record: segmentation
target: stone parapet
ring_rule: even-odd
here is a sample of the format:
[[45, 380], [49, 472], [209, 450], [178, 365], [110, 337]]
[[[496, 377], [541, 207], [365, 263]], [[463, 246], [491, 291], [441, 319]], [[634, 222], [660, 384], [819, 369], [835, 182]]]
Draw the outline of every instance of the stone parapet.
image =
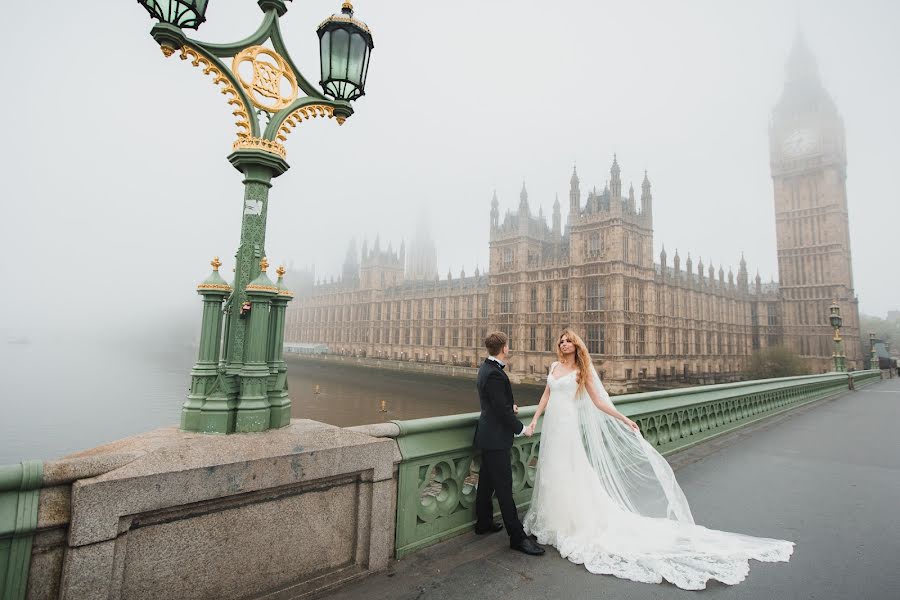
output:
[[385, 567], [393, 554], [396, 504], [396, 465], [401, 459], [394, 441], [309, 420], [293, 420], [287, 428], [252, 434], [224, 436], [188, 433], [169, 426], [46, 463], [35, 524], [28, 533], [34, 545], [21, 599], [190, 598], [303, 598]]

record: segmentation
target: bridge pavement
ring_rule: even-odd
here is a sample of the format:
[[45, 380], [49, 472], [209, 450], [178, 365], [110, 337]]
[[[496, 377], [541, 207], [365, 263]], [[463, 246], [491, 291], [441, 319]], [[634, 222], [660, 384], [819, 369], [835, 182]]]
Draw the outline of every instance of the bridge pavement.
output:
[[667, 584], [640, 584], [588, 573], [582, 566], [571, 564], [550, 547], [546, 556], [533, 558], [509, 550], [504, 533], [485, 536], [463, 535], [393, 563], [388, 570], [340, 589], [326, 597], [331, 600], [494, 599], [526, 600], [607, 598], [624, 600], [669, 598], [852, 599], [900, 599], [900, 379], [894, 377], [828, 401], [814, 403], [670, 457], [698, 523], [713, 528], [796, 541], [796, 548], [790, 563], [752, 563], [748, 579], [734, 588], [711, 581], [704, 592], [686, 592]]

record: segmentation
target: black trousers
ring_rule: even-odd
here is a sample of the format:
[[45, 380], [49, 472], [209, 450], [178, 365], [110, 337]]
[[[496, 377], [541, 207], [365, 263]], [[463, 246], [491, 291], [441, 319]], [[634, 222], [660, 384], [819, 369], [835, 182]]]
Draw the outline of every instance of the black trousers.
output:
[[505, 527], [509, 535], [511, 544], [517, 544], [526, 536], [518, 515], [512, 492], [512, 473], [510, 459], [510, 448], [495, 450], [481, 450], [481, 463], [476, 498], [476, 529], [486, 529], [492, 525], [493, 519], [493, 511], [492, 496], [496, 494]]

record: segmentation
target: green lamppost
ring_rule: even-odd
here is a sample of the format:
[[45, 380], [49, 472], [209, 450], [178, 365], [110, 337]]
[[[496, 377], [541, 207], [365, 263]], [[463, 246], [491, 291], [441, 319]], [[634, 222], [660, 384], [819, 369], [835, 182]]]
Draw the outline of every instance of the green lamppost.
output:
[[880, 369], [880, 364], [875, 345], [876, 343], [875, 333], [870, 331], [869, 335], [870, 347], [870, 369]]
[[834, 371], [839, 372], [846, 372], [845, 359], [842, 347], [842, 339], [840, 333], [840, 328], [842, 325], [842, 318], [840, 312], [840, 308], [835, 299], [830, 307], [830, 321], [831, 325], [834, 329], [834, 335], [833, 339], [835, 348], [833, 354]]
[[257, 0], [264, 17], [256, 31], [246, 38], [229, 44], [211, 44], [186, 37], [183, 29], [197, 29], [204, 21], [209, 0], [138, 0], [158, 22], [150, 31], [166, 58], [176, 54], [209, 75], [231, 106], [237, 132], [228, 160], [244, 177], [243, 220], [233, 283], [229, 285], [219, 276], [216, 258], [213, 275], [197, 287], [205, 302], [200, 353], [192, 374], [191, 391], [183, 407], [181, 425], [184, 430], [217, 433], [258, 431], [285, 426], [290, 422], [290, 408], [282, 350], [285, 308], [292, 295], [283, 287], [281, 268], [277, 284], [266, 276], [265, 240], [268, 194], [272, 179], [287, 171], [285, 142], [292, 129], [305, 120], [317, 117], [334, 118], [339, 125], [354, 113], [350, 103], [363, 95], [373, 41], [368, 27], [354, 17], [352, 4], [343, 2], [340, 13], [325, 19], [317, 29], [320, 45], [321, 89], [311, 84], [297, 68], [286, 49], [279, 23], [287, 8], [285, 0]]

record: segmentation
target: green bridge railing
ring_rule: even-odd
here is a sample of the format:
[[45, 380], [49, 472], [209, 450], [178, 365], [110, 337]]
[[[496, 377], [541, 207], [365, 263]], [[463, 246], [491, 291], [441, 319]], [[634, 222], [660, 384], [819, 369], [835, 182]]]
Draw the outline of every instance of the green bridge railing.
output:
[[[397, 558], [474, 528], [474, 505], [480, 454], [472, 446], [478, 412], [458, 415], [394, 422], [399, 429], [396, 440], [403, 459], [399, 466], [395, 550]], [[614, 398], [617, 408], [639, 424], [644, 437], [664, 455], [687, 448], [700, 442], [807, 403], [828, 398], [879, 380], [882, 372], [872, 370], [752, 381], [633, 394]], [[540, 445], [540, 424], [532, 438], [516, 438], [511, 453], [514, 499], [521, 510], [529, 504]], [[524, 420], [531, 419], [536, 406], [520, 408], [519, 416]]]

